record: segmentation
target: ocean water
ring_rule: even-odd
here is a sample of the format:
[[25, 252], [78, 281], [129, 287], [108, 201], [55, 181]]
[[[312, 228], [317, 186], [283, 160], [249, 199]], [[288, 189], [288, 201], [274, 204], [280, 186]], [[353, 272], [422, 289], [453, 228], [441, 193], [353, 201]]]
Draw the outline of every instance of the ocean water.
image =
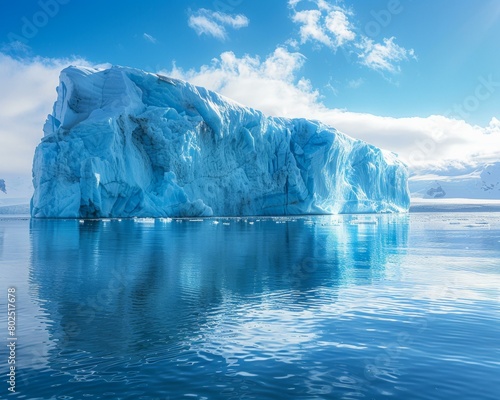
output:
[[[181, 220], [36, 220], [8, 218], [0, 219], [0, 399], [341, 399], [499, 399], [500, 384], [500, 213], [436, 213], [403, 215]], [[8, 392], [8, 355], [7, 288], [15, 288], [16, 322], [16, 394]]]

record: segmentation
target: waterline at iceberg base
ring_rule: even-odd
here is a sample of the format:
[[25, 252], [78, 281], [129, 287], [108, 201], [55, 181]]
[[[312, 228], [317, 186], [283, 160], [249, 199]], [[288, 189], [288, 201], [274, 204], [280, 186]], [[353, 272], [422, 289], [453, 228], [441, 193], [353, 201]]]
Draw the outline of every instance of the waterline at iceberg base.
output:
[[41, 218], [164, 217], [279, 215], [384, 212], [403, 212], [409, 209], [408, 171], [396, 155], [345, 135], [317, 121], [268, 117], [256, 110], [242, 106], [218, 94], [182, 81], [129, 68], [117, 67], [101, 70], [70, 66], [61, 73], [57, 99], [44, 127], [44, 136], [35, 153], [33, 168], [34, 194], [31, 205], [31, 216]]

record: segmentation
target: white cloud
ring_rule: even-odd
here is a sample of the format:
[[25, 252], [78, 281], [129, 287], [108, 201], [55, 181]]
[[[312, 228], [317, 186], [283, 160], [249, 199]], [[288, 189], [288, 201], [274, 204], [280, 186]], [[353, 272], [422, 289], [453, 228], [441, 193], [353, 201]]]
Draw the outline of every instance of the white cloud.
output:
[[188, 17], [188, 25], [199, 35], [206, 35], [211, 36], [224, 41], [227, 37], [226, 26], [235, 29], [239, 29], [248, 26], [249, 22], [248, 18], [245, 16], [240, 14], [236, 15], [230, 15], [225, 13], [212, 11], [205, 9], [200, 9]]
[[356, 34], [356, 28], [349, 18], [354, 13], [337, 5], [333, 5], [325, 0], [311, 0], [307, 2], [308, 8], [297, 11], [297, 5], [305, 0], [289, 0], [288, 4], [292, 11], [291, 19], [299, 26], [299, 35], [301, 45], [310, 42], [319, 46], [324, 45], [335, 51], [339, 48], [345, 48], [355, 51], [362, 65], [379, 72], [395, 73], [400, 72], [399, 62], [416, 59], [413, 49], [406, 49], [396, 44], [394, 37], [388, 38], [383, 38], [381, 43], [376, 43], [371, 39], [362, 34]]
[[158, 43], [157, 42], [157, 39], [151, 35], [147, 33], [143, 33], [143, 38], [148, 41], [154, 44]]
[[336, 40], [336, 47], [341, 46], [345, 43], [354, 40], [356, 35], [350, 28], [350, 23], [344, 10], [335, 10], [328, 13], [326, 17], [325, 24], [327, 29], [332, 33], [333, 33]]
[[394, 43], [395, 37], [383, 38], [383, 44], [374, 42], [373, 40], [367, 38], [363, 38], [362, 42], [358, 45], [361, 50], [359, 55], [361, 64], [380, 72], [388, 72], [392, 73], [399, 72], [400, 68], [398, 64], [401, 61], [405, 61], [411, 58], [416, 58], [413, 49], [408, 50]]
[[223, 40], [226, 38], [226, 31], [224, 27], [204, 16], [199, 15], [197, 16], [191, 15], [188, 21], [188, 25], [199, 35], [205, 34]]
[[301, 43], [313, 42], [317, 42], [335, 50], [346, 43], [354, 40], [356, 35], [351, 29], [352, 26], [348, 18], [349, 12], [341, 7], [333, 6], [322, 0], [316, 0], [317, 9], [309, 9], [300, 11], [296, 11], [295, 7], [301, 0], [295, 1], [289, 1], [289, 6], [293, 9], [292, 21], [300, 25], [299, 33]]
[[0, 135], [1, 139], [0, 154], [0, 175], [8, 173], [30, 174], [34, 150], [43, 135], [42, 128], [47, 115], [51, 112], [52, 105], [56, 99], [56, 90], [59, 74], [62, 69], [71, 64], [88, 65], [87, 61], [80, 59], [46, 59], [42, 58], [26, 59], [15, 59], [0, 52], [0, 86], [2, 90], [2, 96], [0, 96]]
[[496, 133], [500, 132], [500, 120], [494, 117], [490, 120], [490, 121], [488, 126], [485, 129], [485, 133], [494, 135]]
[[299, 53], [291, 52], [279, 46], [273, 53], [263, 60], [258, 57], [244, 56], [239, 58], [232, 52], [224, 52], [218, 59], [214, 59], [210, 65], [204, 65], [198, 70], [193, 69], [186, 71], [175, 67], [170, 71], [160, 71], [160, 73], [181, 79], [187, 80], [196, 85], [207, 87], [248, 106], [257, 108], [271, 115], [297, 115], [319, 101], [319, 93], [312, 89], [310, 82], [304, 78], [296, 79], [296, 75], [304, 62], [304, 57]]
[[[298, 76], [305, 59], [300, 53], [291, 52], [279, 46], [274, 52], [264, 59], [247, 55], [240, 58], [231, 52], [224, 53], [209, 65], [204, 65], [199, 69], [186, 71], [174, 67], [171, 71], [161, 72], [214, 90], [245, 105], [261, 110], [268, 115], [290, 117], [302, 117], [320, 120], [352, 136], [397, 153], [408, 163], [413, 170], [420, 170], [431, 166], [438, 167], [452, 163], [463, 165], [473, 165], [480, 161], [494, 161], [500, 159], [500, 122], [495, 117], [487, 127], [472, 126], [464, 121], [442, 116], [399, 118], [383, 117], [369, 114], [349, 112], [337, 109], [330, 109], [323, 105], [319, 94], [307, 79]], [[362, 83], [353, 81], [354, 86]]]
[[240, 14], [236, 15], [230, 15], [220, 12], [211, 12], [211, 14], [214, 19], [222, 24], [229, 26], [235, 29], [239, 29], [248, 26], [249, 22], [248, 18], [245, 16]]
[[327, 34], [324, 29], [321, 25], [321, 21], [322, 13], [318, 10], [305, 10], [303, 11], [297, 12], [293, 15], [292, 20], [300, 25], [300, 35], [301, 43], [303, 44], [309, 41], [316, 41], [329, 47], [333, 47], [333, 42]]

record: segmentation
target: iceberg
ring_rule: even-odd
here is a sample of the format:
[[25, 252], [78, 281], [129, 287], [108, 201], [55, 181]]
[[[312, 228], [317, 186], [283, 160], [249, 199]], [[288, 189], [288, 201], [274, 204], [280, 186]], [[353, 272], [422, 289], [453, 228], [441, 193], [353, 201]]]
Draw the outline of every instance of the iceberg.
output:
[[68, 67], [61, 72], [56, 101], [43, 129], [44, 135], [35, 152], [33, 164], [34, 193], [31, 202], [31, 216], [37, 218], [187, 217], [406, 212], [410, 204], [407, 167], [394, 154], [348, 136], [318, 121], [269, 117], [258, 111], [241, 105], [207, 89], [164, 76], [130, 68], [116, 66], [103, 70], [81, 67]]

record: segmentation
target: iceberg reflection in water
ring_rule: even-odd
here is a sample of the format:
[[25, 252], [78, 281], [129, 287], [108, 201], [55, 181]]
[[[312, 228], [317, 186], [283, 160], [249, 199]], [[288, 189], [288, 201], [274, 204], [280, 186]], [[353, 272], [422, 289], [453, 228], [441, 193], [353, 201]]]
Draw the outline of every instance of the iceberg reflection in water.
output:
[[[429, 223], [436, 223], [435, 217], [400, 215], [336, 216], [332, 217], [208, 219], [198, 220], [145, 219], [127, 220], [31, 220], [28, 247], [32, 248], [29, 269], [30, 300], [39, 307], [32, 319], [26, 314], [24, 336], [33, 330], [39, 332], [39, 341], [25, 339], [22, 392], [28, 398], [56, 398], [176, 399], [188, 395], [199, 398], [302, 398], [381, 398], [390, 394], [396, 398], [448, 398], [458, 393], [485, 399], [499, 387], [490, 383], [499, 371], [494, 344], [499, 333], [499, 300], [494, 293], [499, 284], [498, 257], [491, 236], [499, 238], [500, 219], [489, 221], [487, 237], [484, 229], [467, 227], [480, 222], [477, 218], [454, 225], [445, 221], [436, 229]], [[479, 268], [484, 277], [477, 278]]]

